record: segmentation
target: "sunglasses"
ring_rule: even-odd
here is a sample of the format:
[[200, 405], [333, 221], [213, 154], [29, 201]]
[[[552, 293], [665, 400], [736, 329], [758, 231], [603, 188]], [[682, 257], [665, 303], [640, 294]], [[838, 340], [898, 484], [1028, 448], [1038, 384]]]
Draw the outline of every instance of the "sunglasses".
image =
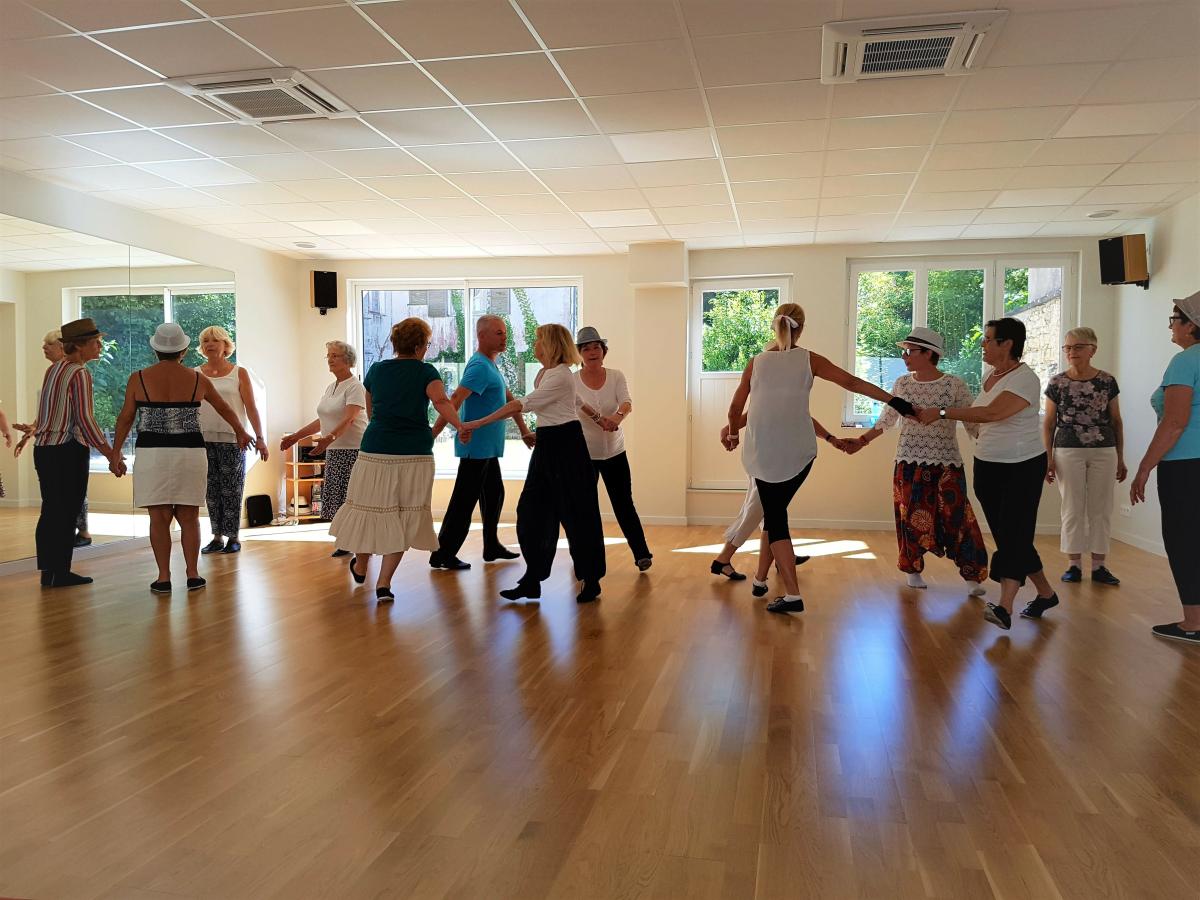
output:
[[916, 353], [928, 353], [929, 350], [922, 348], [910, 348], [906, 347], [901, 349], [901, 354], [903, 357], [907, 357]]

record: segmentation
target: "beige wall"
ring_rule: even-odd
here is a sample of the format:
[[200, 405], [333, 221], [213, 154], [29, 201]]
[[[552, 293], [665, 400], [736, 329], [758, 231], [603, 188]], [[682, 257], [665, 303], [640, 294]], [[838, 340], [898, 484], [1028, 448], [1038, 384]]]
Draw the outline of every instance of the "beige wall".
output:
[[[0, 268], [0, 404], [10, 424], [26, 421], [24, 404], [26, 356], [21, 338], [24, 332], [26, 278], [23, 273]], [[7, 498], [0, 502], [6, 505], [17, 505], [25, 490], [18, 462], [0, 443], [0, 477], [5, 485]], [[13, 431], [14, 439], [20, 436]]]
[[[1115, 371], [1122, 390], [1121, 403], [1127, 438], [1126, 457], [1131, 474], [1135, 472], [1157, 425], [1148, 398], [1160, 384], [1165, 367], [1179, 348], [1170, 342], [1167, 324], [1172, 300], [1200, 291], [1200, 196], [1193, 196], [1161, 214], [1152, 224], [1148, 232], [1151, 281], [1149, 291], [1136, 286], [1118, 287], [1115, 309], [1116, 322]], [[1156, 478], [1152, 475], [1145, 504], [1129, 510], [1128, 490], [1119, 491], [1113, 534], [1123, 541], [1163, 554]]]

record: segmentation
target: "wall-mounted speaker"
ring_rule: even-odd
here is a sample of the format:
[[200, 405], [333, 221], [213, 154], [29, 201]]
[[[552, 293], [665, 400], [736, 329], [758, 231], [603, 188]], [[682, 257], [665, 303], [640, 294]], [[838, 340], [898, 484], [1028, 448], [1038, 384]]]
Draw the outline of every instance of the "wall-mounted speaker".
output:
[[1136, 234], [1099, 240], [1099, 256], [1102, 284], [1109, 285], [1137, 284], [1145, 288], [1149, 287], [1149, 276], [1145, 234]]
[[328, 310], [337, 308], [337, 272], [325, 271], [311, 271], [311, 289], [312, 305], [319, 310], [321, 315], [327, 314]]

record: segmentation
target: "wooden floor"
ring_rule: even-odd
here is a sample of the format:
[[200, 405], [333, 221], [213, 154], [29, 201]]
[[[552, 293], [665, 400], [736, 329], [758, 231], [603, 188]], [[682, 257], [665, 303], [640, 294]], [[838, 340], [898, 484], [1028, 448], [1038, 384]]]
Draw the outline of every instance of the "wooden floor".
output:
[[[1200, 892], [1200, 651], [1151, 638], [1149, 628], [1177, 611], [1164, 560], [1119, 544], [1110, 562], [1126, 587], [1063, 586], [1063, 605], [1042, 622], [1018, 620], [1007, 636], [986, 623], [947, 563], [932, 561], [927, 593], [898, 586], [889, 533], [804, 532], [816, 558], [800, 572], [808, 612], [791, 618], [766, 614], [747, 587], [718, 580], [706, 571], [719, 528], [649, 528], [655, 568], [639, 577], [623, 545], [611, 546], [602, 601], [578, 608], [563, 552], [540, 605], [501, 606], [495, 590], [513, 584], [520, 564], [482, 566], [475, 534], [464, 555], [477, 565], [468, 573], [430, 572], [421, 553], [401, 564], [395, 607], [378, 607], [319, 539], [247, 541], [240, 556], [204, 559], [208, 590], [159, 600], [145, 589], [155, 574], [148, 550], [105, 557], [81, 567], [98, 579], [92, 588], [42, 592], [33, 574], [0, 579], [0, 895], [29, 898], [675, 897], [680, 898], [1196, 898]], [[1047, 538], [1041, 547], [1056, 574], [1061, 560]]]
[[[0, 507], [0, 563], [36, 556], [35, 531], [40, 512], [38, 508], [24, 507]], [[98, 513], [93, 511], [88, 517], [94, 546], [117, 541], [128, 540], [131, 536], [148, 534], [148, 517], [131, 513], [121, 514]]]

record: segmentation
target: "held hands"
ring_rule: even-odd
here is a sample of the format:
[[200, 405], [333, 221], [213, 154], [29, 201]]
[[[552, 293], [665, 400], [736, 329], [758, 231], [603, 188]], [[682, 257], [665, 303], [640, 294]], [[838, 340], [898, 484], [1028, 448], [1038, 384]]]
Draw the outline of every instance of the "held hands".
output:
[[619, 430], [620, 424], [620, 420], [612, 417], [600, 417], [597, 423], [605, 432], [615, 432]]
[[332, 434], [324, 434], [314, 442], [312, 455], [323, 456], [331, 443], [337, 438]]
[[473, 430], [464, 423], [462, 428], [458, 429], [458, 438], [464, 445], [469, 443], [473, 434]]
[[114, 448], [109, 457], [109, 469], [112, 474], [119, 478], [124, 476], [127, 472], [127, 467], [123, 455], [119, 449]]
[[280, 442], [280, 451], [285, 452], [291, 448], [299, 439], [296, 435], [289, 435], [282, 438]]
[[522, 440], [528, 448], [533, 449], [536, 445], [536, 434], [533, 432], [528, 432], [522, 435]]
[[938, 409], [934, 408], [923, 408], [915, 410], [915, 420], [919, 423], [925, 425], [933, 424], [940, 419], [940, 413]]

